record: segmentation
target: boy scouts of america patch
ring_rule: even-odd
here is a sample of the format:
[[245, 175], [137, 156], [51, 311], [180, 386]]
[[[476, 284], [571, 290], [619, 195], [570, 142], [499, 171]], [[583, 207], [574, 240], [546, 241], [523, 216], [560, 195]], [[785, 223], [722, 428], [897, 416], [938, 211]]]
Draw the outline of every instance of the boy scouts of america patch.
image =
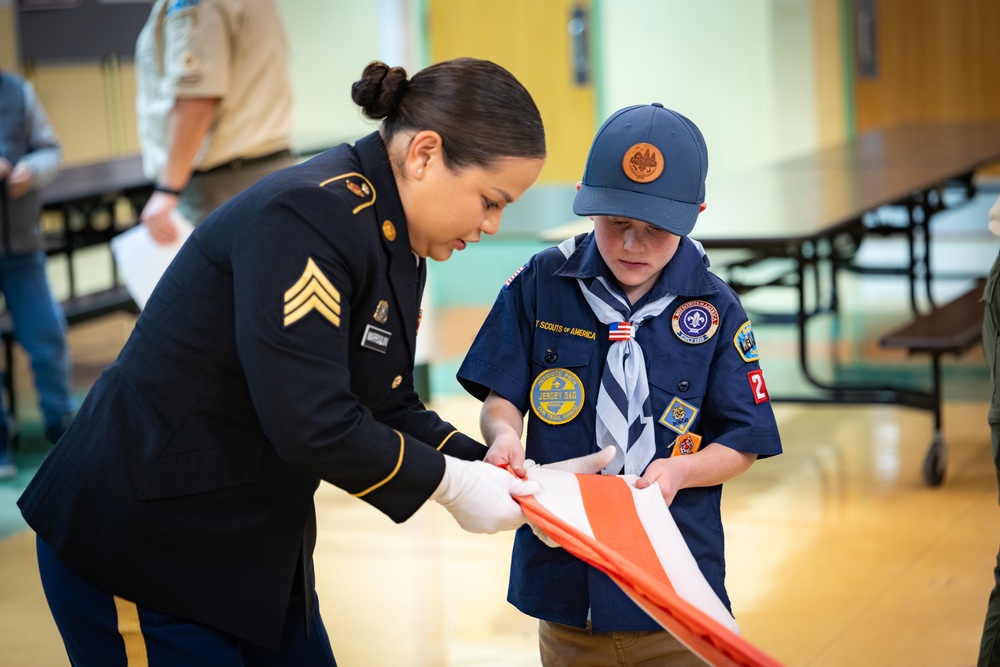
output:
[[701, 344], [710, 339], [715, 333], [719, 324], [719, 316], [717, 311], [711, 303], [699, 300], [683, 303], [674, 313], [672, 319], [672, 327], [676, 335], [683, 341], [690, 344]]
[[698, 451], [702, 440], [702, 436], [692, 433], [687, 433], [676, 437], [671, 450], [671, 457], [692, 454]]
[[661, 416], [658, 421], [660, 423], [681, 435], [685, 435], [690, 428], [699, 410], [699, 409], [691, 405], [676, 397], [674, 397]]
[[751, 329], [751, 324], [748, 319], [739, 329], [736, 333], [733, 340], [735, 347], [744, 361], [749, 362], [758, 361], [760, 357], [757, 348], [754, 335]]
[[538, 418], [548, 424], [559, 425], [569, 422], [578, 415], [584, 405], [584, 391], [582, 383], [577, 375], [566, 369], [549, 369], [538, 375], [531, 389], [531, 403], [532, 409]]
[[630, 147], [625, 153], [622, 164], [623, 171], [630, 180], [639, 183], [648, 183], [656, 179], [662, 174], [664, 167], [663, 155], [657, 147], [648, 143], [637, 143]]

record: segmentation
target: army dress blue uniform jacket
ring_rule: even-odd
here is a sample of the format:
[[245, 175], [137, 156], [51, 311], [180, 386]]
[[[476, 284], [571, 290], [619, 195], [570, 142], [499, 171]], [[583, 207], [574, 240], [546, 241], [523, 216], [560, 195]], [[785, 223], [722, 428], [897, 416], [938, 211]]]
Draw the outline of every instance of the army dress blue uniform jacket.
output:
[[[614, 277], [603, 261], [592, 234], [577, 236], [577, 249], [568, 259], [555, 247], [539, 253], [503, 288], [457, 375], [464, 387], [482, 401], [492, 389], [527, 415], [526, 456], [543, 464], [596, 452], [596, 407], [600, 380], [610, 345], [608, 325], [601, 324], [584, 298], [576, 279], [603, 276], [614, 286]], [[747, 316], [734, 292], [709, 270], [697, 246], [683, 236], [677, 251], [650, 292], [633, 305], [633, 313], [651, 299], [670, 294], [678, 295], [659, 316], [644, 321], [635, 333], [646, 360], [657, 458], [669, 456], [680, 433], [700, 435], [704, 445], [714, 442], [762, 457], [779, 454], [781, 447], [775, 420], [763, 386], [755, 387], [751, 375], [762, 378]], [[524, 525], [515, 536], [508, 600], [525, 614], [546, 620], [584, 628], [590, 610], [593, 632], [662, 630], [604, 574], [564, 551], [546, 546]], [[726, 606], [724, 544], [720, 508], [722, 486], [681, 489], [669, 510], [707, 580]], [[551, 423], [541, 420], [531, 404], [534, 381], [551, 369], [566, 369], [578, 378], [583, 387], [583, 409], [569, 421]], [[693, 301], [709, 301], [718, 312], [718, 327], [701, 343], [686, 343], [672, 328], [673, 315]]]
[[445, 453], [468, 460], [482, 459], [486, 449], [423, 407], [413, 389], [412, 372], [424, 273], [410, 247], [404, 214], [383, 144], [377, 133], [270, 176], [221, 207], [193, 232], [159, 283], [117, 360], [99, 377], [65, 436], [49, 455], [18, 503], [26, 520], [67, 566], [99, 588], [150, 608], [211, 626], [258, 644], [277, 647], [291, 594], [304, 589], [308, 605], [312, 599], [312, 554], [315, 536], [314, 493], [322, 479], [360, 497], [400, 523], [426, 502], [442, 479]]

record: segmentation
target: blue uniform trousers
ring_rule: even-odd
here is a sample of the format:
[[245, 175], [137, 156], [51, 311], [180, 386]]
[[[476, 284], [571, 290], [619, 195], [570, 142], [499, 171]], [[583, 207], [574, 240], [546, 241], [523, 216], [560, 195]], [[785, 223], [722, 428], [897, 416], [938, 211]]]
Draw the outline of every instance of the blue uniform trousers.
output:
[[[60, 561], [40, 538], [36, 540], [39, 569], [46, 598], [73, 667], [337, 667], [319, 611], [317, 599], [306, 636], [303, 599], [294, 597], [290, 603], [280, 650], [275, 650], [259, 646], [204, 625], [142, 607], [92, 586]], [[167, 573], [178, 578], [178, 585], [183, 585], [183, 573]]]
[[[69, 381], [69, 357], [66, 339], [66, 321], [60, 305], [53, 298], [46, 275], [44, 253], [40, 251], [36, 253], [0, 256], [0, 287], [13, 323], [16, 341], [28, 354], [41, 409], [46, 427], [65, 424], [72, 412]], [[7, 431], [7, 414], [0, 409], [0, 427]]]

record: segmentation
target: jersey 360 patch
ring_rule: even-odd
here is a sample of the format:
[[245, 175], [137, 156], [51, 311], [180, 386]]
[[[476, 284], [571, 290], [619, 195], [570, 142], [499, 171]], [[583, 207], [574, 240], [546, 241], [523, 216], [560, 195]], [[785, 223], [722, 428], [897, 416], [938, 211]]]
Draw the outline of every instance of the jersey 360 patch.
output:
[[532, 409], [538, 418], [549, 424], [556, 425], [567, 423], [578, 415], [584, 404], [584, 387], [578, 376], [566, 369], [557, 368], [544, 371], [537, 376], [531, 388], [531, 403]]
[[744, 361], [749, 362], [758, 361], [760, 357], [756, 344], [755, 338], [751, 328], [751, 324], [749, 320], [740, 326], [733, 339], [734, 345]]
[[719, 316], [717, 311], [711, 303], [699, 299], [682, 304], [674, 313], [672, 319], [672, 326], [675, 333], [682, 341], [691, 344], [701, 344], [710, 339], [715, 333], [719, 324]]
[[699, 409], [675, 396], [662, 414], [658, 421], [661, 424], [682, 435], [687, 433], [694, 421]]
[[284, 293], [284, 327], [288, 327], [314, 310], [336, 327], [340, 326], [341, 298], [339, 291], [325, 276], [310, 256], [303, 272], [294, 285]]

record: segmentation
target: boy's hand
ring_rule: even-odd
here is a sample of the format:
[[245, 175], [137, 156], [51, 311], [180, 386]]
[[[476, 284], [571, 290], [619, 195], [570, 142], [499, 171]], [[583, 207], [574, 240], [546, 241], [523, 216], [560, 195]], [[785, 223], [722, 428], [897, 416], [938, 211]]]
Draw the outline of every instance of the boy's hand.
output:
[[519, 439], [510, 434], [508, 438], [506, 434], [497, 437], [490, 446], [484, 458], [484, 462], [503, 468], [510, 468], [518, 477], [522, 478], [526, 477], [524, 448]]
[[652, 461], [647, 467], [643, 475], [636, 482], [636, 488], [643, 489], [655, 484], [659, 485], [661, 493], [668, 508], [681, 487], [681, 474], [680, 466], [674, 464], [678, 463], [678, 458], [663, 458]]

